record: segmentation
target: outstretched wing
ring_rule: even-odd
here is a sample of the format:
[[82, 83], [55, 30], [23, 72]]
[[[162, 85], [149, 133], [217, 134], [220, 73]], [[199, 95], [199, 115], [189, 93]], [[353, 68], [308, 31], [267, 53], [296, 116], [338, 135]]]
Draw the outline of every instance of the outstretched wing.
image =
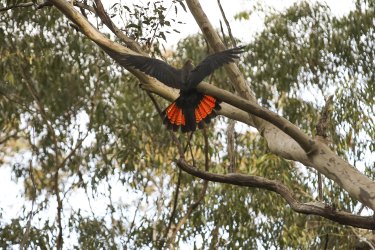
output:
[[193, 88], [197, 86], [203, 79], [213, 73], [217, 69], [227, 63], [234, 62], [234, 60], [239, 58], [239, 54], [244, 52], [244, 46], [243, 46], [219, 52], [208, 56], [195, 67], [191, 73], [189, 80], [189, 88]]
[[117, 60], [123, 66], [130, 66], [135, 68], [155, 78], [166, 85], [175, 88], [180, 89], [182, 84], [181, 79], [181, 70], [177, 69], [158, 59], [141, 56], [131, 55], [123, 55]]

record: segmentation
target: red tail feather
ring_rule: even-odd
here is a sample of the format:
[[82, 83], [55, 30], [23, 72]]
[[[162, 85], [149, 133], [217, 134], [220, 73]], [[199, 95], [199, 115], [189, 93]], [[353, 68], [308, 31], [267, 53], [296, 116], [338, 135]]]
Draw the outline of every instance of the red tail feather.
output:
[[[164, 121], [169, 129], [177, 130], [181, 126], [183, 132], [194, 131], [196, 127], [203, 128], [203, 122], [209, 123], [211, 117], [215, 116], [216, 114], [214, 110], [218, 110], [221, 108], [218, 101], [214, 97], [206, 95], [202, 95], [200, 101], [199, 98], [197, 106], [192, 110], [190, 105], [190, 107], [184, 107], [178, 99], [167, 107], [163, 112], [164, 116]], [[185, 116], [191, 117], [192, 115], [196, 118], [194, 120], [188, 119], [188, 122]], [[192, 111], [194, 113], [188, 113]], [[190, 123], [193, 122], [193, 124]]]

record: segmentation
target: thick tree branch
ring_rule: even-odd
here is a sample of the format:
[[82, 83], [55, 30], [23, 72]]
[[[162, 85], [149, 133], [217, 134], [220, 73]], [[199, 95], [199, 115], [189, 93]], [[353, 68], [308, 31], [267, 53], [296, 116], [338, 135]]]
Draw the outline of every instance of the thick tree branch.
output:
[[[201, 6], [197, 0], [185, 0], [191, 12], [204, 35], [206, 39], [215, 52], [218, 52], [226, 49], [219, 36], [209, 21]], [[236, 64], [232, 63], [225, 66], [226, 72], [231, 80], [234, 87], [238, 94], [242, 97], [255, 103], [255, 96], [251, 92], [242, 74], [236, 65]]]
[[[187, 4], [191, 12], [209, 44], [216, 52], [221, 51], [225, 49], [225, 47], [221, 40], [219, 36], [211, 24], [203, 10], [198, 0], [186, 0]], [[283, 131], [297, 142], [303, 149], [306, 153], [310, 153], [314, 151], [313, 146], [313, 141], [307, 139], [307, 137], [298, 132], [295, 135], [300, 138], [297, 139], [288, 133], [281, 127], [273, 123], [267, 123], [268, 120], [251, 112], [249, 113], [257, 117], [251, 116], [251, 118], [254, 122], [255, 127], [261, 132], [267, 132], [269, 133], [263, 133], [270, 145], [275, 138], [274, 134], [270, 133], [268, 132], [270, 131], [276, 132], [279, 136], [280, 132], [274, 126]], [[225, 66], [225, 68], [232, 83], [235, 89], [240, 96], [247, 100], [251, 103], [256, 105], [256, 100], [253, 94], [249, 88], [247, 83], [237, 66], [233, 63]], [[283, 147], [276, 147], [276, 150], [272, 147], [269, 148], [276, 153], [283, 153], [282, 157], [285, 157], [285, 153], [283, 151]], [[283, 139], [288, 139], [290, 142], [290, 138], [287, 137]], [[259, 117], [264, 119], [264, 120], [257, 118]], [[302, 137], [306, 137], [303, 140]]]
[[[266, 119], [266, 122], [253, 117], [255, 126], [265, 138], [271, 151], [278, 155], [288, 159], [293, 159], [299, 161], [307, 166], [311, 166], [331, 179], [335, 181], [355, 198], [372, 208], [375, 209], [375, 183], [365, 176], [360, 173], [349, 164], [343, 160], [330, 150], [327, 146], [322, 144], [316, 145], [309, 149], [308, 141], [303, 142], [298, 139], [305, 140], [301, 134], [297, 136], [292, 135], [276, 124]], [[215, 30], [209, 21], [202, 8], [198, 0], [185, 0], [191, 12], [209, 44], [216, 51], [224, 50], [224, 46]], [[255, 99], [251, 93], [246, 87], [246, 82], [235, 65], [230, 63], [226, 68], [228, 74], [239, 95], [249, 100], [250, 102], [255, 103]], [[301, 151], [291, 138], [292, 138], [303, 148], [305, 152]], [[318, 149], [319, 154], [308, 154], [313, 152]], [[228, 103], [238, 107], [229, 101]], [[313, 140], [310, 140], [314, 145]], [[254, 115], [258, 114], [250, 113]]]
[[223, 101], [260, 118], [271, 123], [295, 140], [308, 154], [313, 154], [316, 150], [315, 141], [310, 138], [304, 133], [296, 126], [284, 118], [271, 111], [256, 104], [241, 98], [225, 90], [223, 90], [214, 86], [210, 86], [210, 88], [200, 88], [201, 85], [205, 85], [207, 83], [202, 83], [198, 85], [198, 89], [203, 93], [212, 95]]
[[206, 171], [202, 171], [189, 165], [184, 159], [178, 159], [177, 164], [181, 169], [190, 174], [205, 180], [242, 186], [265, 189], [279, 194], [283, 197], [293, 210], [300, 213], [307, 214], [318, 215], [344, 225], [350, 225], [356, 227], [375, 230], [375, 222], [373, 216], [361, 216], [342, 211], [338, 211], [320, 202], [302, 203], [298, 201], [293, 197], [293, 193], [283, 184], [277, 181], [271, 180], [258, 176], [251, 176], [240, 174], [229, 174], [225, 175], [210, 173]]
[[[108, 53], [114, 60], [118, 60], [121, 54], [135, 54], [134, 52], [128, 49], [117, 43], [110, 40], [102, 34], [95, 28], [79, 13], [67, 2], [63, 0], [51, 0], [61, 12], [79, 27], [82, 33], [90, 39], [96, 43]], [[177, 90], [168, 87], [162, 84], [153, 78], [151, 78], [140, 72], [132, 69], [127, 69], [132, 73], [139, 78], [143, 88], [151, 91], [168, 100], [175, 100], [177, 96]], [[223, 109], [218, 113], [229, 118], [237, 120], [253, 126], [253, 124], [247, 113], [240, 110], [230, 105], [224, 104], [222, 105]]]
[[[375, 210], [375, 183], [364, 175], [359, 172], [329, 149], [326, 145], [311, 139], [300, 131], [297, 127], [281, 117], [257, 105], [230, 93], [208, 84], [203, 83], [198, 85], [198, 89], [202, 92], [212, 95], [232, 105], [223, 105], [223, 110], [219, 113], [230, 118], [244, 122], [248, 124], [254, 124], [251, 118], [245, 116], [249, 113], [256, 115], [276, 125], [279, 129], [264, 124], [270, 124], [263, 122], [258, 128], [265, 136], [269, 142], [269, 146], [272, 151], [285, 158], [296, 160], [306, 165], [314, 168], [336, 182], [351, 195], [369, 207]], [[87, 20], [68, 3], [63, 0], [50, 0], [53, 4], [78, 26], [85, 35], [107, 51], [108, 54], [116, 60], [122, 54], [135, 53], [117, 43], [111, 41], [89, 24]], [[142, 87], [170, 100], [176, 98], [176, 92], [171, 91], [171, 89], [135, 70], [129, 69], [143, 83]], [[307, 155], [304, 150], [312, 154]], [[298, 142], [298, 144], [294, 142], [291, 138]], [[240, 109], [233, 109], [234, 106]], [[232, 63], [229, 67], [233, 67]]]

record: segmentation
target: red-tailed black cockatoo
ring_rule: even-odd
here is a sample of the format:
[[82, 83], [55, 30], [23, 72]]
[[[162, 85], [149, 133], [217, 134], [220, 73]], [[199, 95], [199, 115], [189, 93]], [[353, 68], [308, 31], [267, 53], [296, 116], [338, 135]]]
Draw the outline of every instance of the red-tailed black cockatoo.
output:
[[209, 123], [211, 118], [217, 115], [215, 111], [220, 109], [220, 101], [211, 96], [200, 93], [196, 88], [199, 83], [206, 77], [213, 73], [217, 69], [225, 64], [233, 62], [239, 58], [239, 54], [244, 52], [244, 47], [238, 47], [212, 54], [208, 56], [195, 67], [192, 64], [192, 60], [187, 60], [181, 69], [177, 69], [158, 59], [141, 56], [131, 55], [124, 55], [119, 60], [122, 66], [130, 66], [143, 72], [155, 78], [169, 87], [180, 89], [180, 94], [178, 98], [163, 111], [164, 122], [167, 126], [167, 128], [176, 131], [181, 127], [181, 132], [195, 131], [197, 126], [202, 129], [204, 122]]

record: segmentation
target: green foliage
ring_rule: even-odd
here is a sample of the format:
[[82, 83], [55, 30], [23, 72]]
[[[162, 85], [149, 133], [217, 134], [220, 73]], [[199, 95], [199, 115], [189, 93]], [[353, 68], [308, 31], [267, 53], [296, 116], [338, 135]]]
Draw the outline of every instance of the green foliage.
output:
[[186, 8], [184, 2], [181, 0], [172, 0], [169, 6], [162, 1], [148, 1], [143, 4], [138, 4], [116, 3], [111, 6], [108, 14], [112, 19], [121, 18], [124, 23], [126, 19], [126, 23], [124, 31], [126, 35], [134, 39], [138, 42], [143, 45], [145, 49], [150, 51], [153, 54], [162, 55], [160, 46], [164, 46], [162, 42], [167, 42], [167, 35], [173, 33], [181, 33], [173, 27], [181, 22], [174, 18], [171, 12], [173, 9], [175, 17], [181, 11], [180, 6], [186, 13]]
[[[177, 151], [154, 106], [135, 78], [118, 67], [90, 41], [71, 28], [66, 20], [53, 8], [44, 8], [35, 12], [20, 8], [0, 13], [0, 28], [0, 140], [7, 138], [0, 146], [0, 162], [12, 169], [14, 180], [23, 185], [22, 202], [19, 217], [12, 218], [0, 213], [0, 247], [7, 248], [19, 245], [24, 238], [30, 210], [33, 214], [27, 242], [29, 248], [54, 248], [59, 228], [56, 222], [56, 170], [59, 174], [58, 186], [63, 205], [63, 233], [65, 247], [79, 249], [160, 248], [167, 239], [163, 239], [173, 210], [175, 193], [178, 187], [179, 192], [171, 230], [183, 217], [200, 196], [203, 186], [202, 181], [183, 172], [179, 180], [178, 169], [173, 162]], [[327, 7], [321, 4], [298, 3], [282, 13], [267, 13], [266, 27], [249, 46], [241, 67], [260, 103], [282, 115], [309, 133], [313, 135], [325, 97], [334, 93], [333, 119], [330, 129], [332, 147], [356, 166], [362, 167], [368, 176], [373, 176], [373, 162], [366, 157], [369, 151], [374, 151], [374, 57], [374, 7], [370, 2], [366, 5], [359, 1], [356, 9], [342, 18], [333, 17]], [[357, 238], [353, 236], [352, 229], [315, 216], [308, 216], [295, 213], [278, 194], [263, 190], [209, 183], [203, 200], [178, 232], [174, 243], [205, 249], [213, 248], [248, 249], [264, 248], [341, 249], [353, 248]], [[316, 174], [297, 164], [271, 154], [264, 139], [256, 133], [248, 131], [237, 131], [235, 135], [236, 145], [237, 172], [261, 176], [281, 182], [293, 190], [296, 198], [302, 202], [309, 201], [316, 193]], [[168, 19], [168, 10], [159, 0], [141, 5], [130, 6], [115, 4], [109, 10], [110, 16], [120, 15], [126, 17], [126, 32], [143, 45], [153, 44], [153, 52], [160, 53], [160, 41], [166, 38], [176, 20]], [[225, 130], [210, 126], [209, 141], [210, 172], [227, 173], [229, 162], [225, 146]], [[170, 64], [179, 65], [188, 57], [197, 63], [210, 52], [203, 38], [197, 35], [181, 40]], [[325, 181], [324, 198], [327, 203], [352, 212], [357, 210], [357, 203], [331, 181]], [[191, 142], [194, 159], [198, 168], [204, 169], [204, 141], [201, 132], [196, 132]], [[222, 70], [207, 80], [230, 91], [230, 83]], [[175, 10], [185, 9], [182, 1], [173, 1], [171, 8]], [[175, 133], [185, 146], [188, 139], [186, 135]], [[162, 109], [168, 104], [160, 98], [156, 98]], [[242, 12], [237, 18], [249, 18], [250, 13]], [[80, 201], [88, 207], [80, 207], [75, 196], [80, 194]], [[0, 1], [3, 7], [13, 1]], [[225, 123], [225, 119], [219, 118], [214, 122]], [[53, 211], [53, 216], [45, 216]]]
[[[285, 117], [307, 131], [315, 131], [319, 110], [322, 106], [325, 97], [334, 94], [334, 111], [330, 135], [337, 151], [355, 162], [363, 158], [364, 151], [374, 149], [374, 120], [372, 115], [374, 111], [374, 59], [374, 30], [373, 26], [374, 12], [373, 7], [362, 8], [366, 5], [357, 5], [357, 9], [353, 11], [347, 16], [340, 18], [333, 17], [328, 8], [324, 5], [318, 3], [314, 5], [304, 2], [290, 8], [284, 13], [271, 15], [266, 20], [266, 28], [249, 47], [250, 52], [246, 64], [252, 69], [245, 72], [252, 80], [253, 88], [262, 103], [267, 106], [276, 109]], [[364, 160], [365, 166], [370, 167], [371, 162]], [[351, 146], [361, 144], [360, 148]], [[357, 141], [352, 145], [352, 139]]]

